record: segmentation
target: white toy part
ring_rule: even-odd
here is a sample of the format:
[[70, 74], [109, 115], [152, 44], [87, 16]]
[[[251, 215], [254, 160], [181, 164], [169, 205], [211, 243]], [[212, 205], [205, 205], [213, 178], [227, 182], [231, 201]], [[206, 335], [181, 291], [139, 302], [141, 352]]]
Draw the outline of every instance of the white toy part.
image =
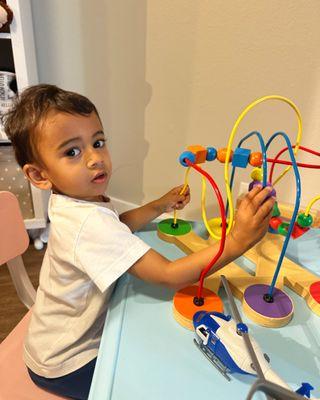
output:
[[[235, 322], [232, 318], [228, 321], [212, 314], [211, 317], [221, 326], [217, 329], [216, 334], [229, 353], [232, 358], [239, 368], [248, 373], [256, 375], [257, 373], [253, 367], [252, 360], [248, 350], [245, 344], [243, 336], [239, 335], [237, 332], [237, 327]], [[292, 390], [271, 368], [270, 365], [257, 342], [249, 335], [253, 347], [264, 375], [266, 379], [287, 389]]]

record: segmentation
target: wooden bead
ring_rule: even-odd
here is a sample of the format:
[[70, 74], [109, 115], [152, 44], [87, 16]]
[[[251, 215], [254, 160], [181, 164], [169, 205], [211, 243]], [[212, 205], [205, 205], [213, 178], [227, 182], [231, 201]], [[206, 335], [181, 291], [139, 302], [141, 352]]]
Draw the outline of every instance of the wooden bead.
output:
[[296, 239], [297, 238], [301, 236], [311, 228], [307, 227], [303, 227], [299, 226], [297, 222], [295, 222], [293, 229], [291, 234], [292, 238]]
[[255, 167], [261, 167], [262, 163], [262, 153], [260, 152], [252, 152], [249, 158], [249, 164]]
[[206, 160], [209, 161], [214, 161], [216, 159], [217, 155], [217, 150], [215, 148], [211, 147], [207, 147], [207, 151]]
[[206, 161], [207, 149], [200, 145], [191, 145], [187, 147], [187, 150], [192, 152], [195, 156], [195, 164], [200, 164], [205, 162]]
[[253, 169], [250, 176], [251, 176], [252, 179], [256, 181], [262, 181], [263, 177], [263, 173], [261, 168], [259, 167], [257, 167]]
[[251, 182], [250, 183], [248, 189], [248, 191], [251, 191], [255, 186], [260, 185], [261, 185], [261, 182], [259, 181], [255, 181], [255, 180]]
[[[225, 163], [227, 151], [227, 148], [221, 148], [223, 149], [219, 149], [217, 153], [217, 158], [221, 163]], [[232, 161], [233, 153], [233, 152], [231, 149], [230, 155], [229, 162]]]
[[289, 223], [282, 222], [278, 227], [278, 233], [284, 236], [286, 236], [288, 232], [289, 224]]
[[279, 207], [277, 202], [275, 202], [273, 207], [272, 216], [273, 217], [279, 217], [281, 213], [280, 212]]
[[277, 230], [278, 230], [278, 228], [282, 222], [283, 222], [281, 218], [277, 217], [272, 217], [269, 222], [269, 225], [272, 229]]
[[313, 221], [313, 219], [311, 215], [310, 214], [306, 215], [303, 213], [299, 214], [299, 215], [297, 219], [297, 222], [299, 226], [305, 228], [303, 227], [308, 227], [312, 225]]

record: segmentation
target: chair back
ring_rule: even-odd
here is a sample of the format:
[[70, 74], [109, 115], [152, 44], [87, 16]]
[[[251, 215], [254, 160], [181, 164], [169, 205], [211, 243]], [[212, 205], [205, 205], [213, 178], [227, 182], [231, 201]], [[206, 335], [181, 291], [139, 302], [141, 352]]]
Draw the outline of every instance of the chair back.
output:
[[10, 192], [4, 191], [0, 191], [0, 265], [1, 265], [14, 258], [24, 253], [28, 247], [29, 243], [29, 237], [26, 230], [18, 201], [15, 195]]
[[0, 194], [0, 265], [6, 263], [18, 296], [22, 303], [29, 309], [33, 306], [36, 296], [36, 292], [27, 273], [21, 255], [27, 250], [29, 243], [29, 237], [25, 227], [23, 218], [17, 198], [11, 193], [11, 192], [1, 191]]

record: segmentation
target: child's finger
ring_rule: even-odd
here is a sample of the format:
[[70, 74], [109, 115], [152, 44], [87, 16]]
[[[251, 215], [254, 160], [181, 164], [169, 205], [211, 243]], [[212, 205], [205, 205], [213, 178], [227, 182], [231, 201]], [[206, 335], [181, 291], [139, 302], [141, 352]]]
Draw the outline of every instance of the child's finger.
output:
[[254, 188], [247, 193], [244, 199], [253, 200], [253, 199], [262, 189], [262, 185], [256, 185]]
[[[185, 195], [189, 193], [190, 191], [189, 185], [188, 184], [185, 188], [185, 185], [179, 185], [181, 186], [177, 187], [179, 194], [181, 194]], [[183, 193], [182, 191], [183, 189]]]
[[264, 220], [265, 218], [269, 218], [270, 213], [272, 212], [275, 201], [275, 199], [271, 197], [265, 201], [259, 208], [256, 213], [256, 216], [260, 219]]
[[253, 198], [251, 202], [255, 209], [255, 213], [257, 212], [260, 207], [266, 199], [270, 194], [272, 190], [272, 188], [270, 187], [265, 187]]
[[259, 186], [256, 186], [244, 196], [239, 205], [239, 208], [245, 209], [251, 204], [254, 197], [262, 190], [262, 186], [258, 185]]
[[178, 195], [176, 198], [176, 201], [179, 202], [183, 202], [185, 199], [186, 197], [183, 193], [182, 195]]

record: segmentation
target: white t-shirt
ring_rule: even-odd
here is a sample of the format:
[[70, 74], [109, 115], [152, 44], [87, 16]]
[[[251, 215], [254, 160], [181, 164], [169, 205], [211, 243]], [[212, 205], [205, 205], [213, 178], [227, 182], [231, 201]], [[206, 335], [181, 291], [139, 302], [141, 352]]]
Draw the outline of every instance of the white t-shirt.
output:
[[109, 201], [97, 203], [84, 201], [57, 194], [52, 194], [49, 202], [50, 234], [46, 252], [42, 264], [37, 295], [24, 347], [24, 359], [27, 366], [36, 374], [49, 378], [54, 378], [68, 374], [80, 368], [97, 356], [99, 346], [109, 300], [115, 281], [151, 248], [132, 233], [121, 221]]

